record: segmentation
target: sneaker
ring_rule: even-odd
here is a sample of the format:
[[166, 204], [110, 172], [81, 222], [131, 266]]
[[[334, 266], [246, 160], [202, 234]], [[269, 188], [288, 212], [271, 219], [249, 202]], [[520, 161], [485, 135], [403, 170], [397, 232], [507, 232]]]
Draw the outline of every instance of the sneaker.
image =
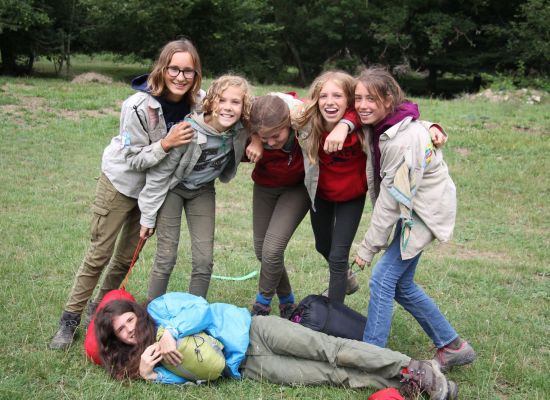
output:
[[271, 310], [271, 306], [262, 304], [263, 303], [255, 302], [252, 308], [251, 315], [254, 316], [258, 316], [256, 315], [262, 316], [266, 316], [270, 314]]
[[455, 382], [448, 380], [439, 368], [438, 363], [434, 360], [421, 361], [415, 360], [411, 360], [408, 366], [403, 372], [403, 389], [406, 395], [413, 398], [417, 397], [422, 393], [427, 393], [432, 400], [453, 400], [458, 398], [458, 387]]
[[290, 319], [297, 307], [297, 305], [293, 303], [287, 303], [285, 304], [279, 304], [279, 309], [280, 317], [286, 319]]
[[95, 311], [99, 303], [90, 301], [87, 305], [86, 316], [82, 322], [82, 326], [87, 329], [87, 328], [95, 313]]
[[460, 366], [469, 364], [473, 362], [476, 358], [476, 354], [471, 345], [467, 341], [463, 341], [458, 349], [453, 349], [447, 346], [439, 349], [436, 352], [434, 359], [439, 365], [439, 366], [442, 371], [446, 371], [455, 366]]
[[64, 311], [60, 320], [59, 324], [59, 328], [49, 345], [49, 349], [63, 350], [67, 349], [73, 342], [75, 333], [77, 328], [80, 323], [81, 318], [80, 314]]
[[[360, 287], [355, 273], [350, 269], [348, 269], [348, 274], [346, 286], [346, 295], [351, 295], [358, 291]], [[329, 289], [327, 288], [326, 290], [321, 293], [322, 296], [329, 297]]]

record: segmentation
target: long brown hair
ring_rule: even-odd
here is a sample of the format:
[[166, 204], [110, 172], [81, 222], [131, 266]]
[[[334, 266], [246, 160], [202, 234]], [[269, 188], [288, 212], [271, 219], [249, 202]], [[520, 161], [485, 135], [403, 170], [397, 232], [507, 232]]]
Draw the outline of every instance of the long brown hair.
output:
[[[127, 300], [113, 300], [105, 305], [97, 314], [95, 318], [95, 330], [96, 336], [99, 346], [100, 357], [105, 368], [114, 379], [139, 378], [139, 367], [141, 355], [146, 348], [155, 342], [156, 331], [154, 322], [147, 312], [145, 307], [135, 302]], [[113, 318], [128, 312], [134, 312], [137, 318], [135, 330], [137, 339], [137, 345], [129, 345], [124, 343], [117, 338], [113, 329]]]
[[347, 108], [354, 107], [354, 95], [355, 81], [352, 76], [342, 71], [327, 71], [316, 78], [310, 86], [309, 95], [310, 100], [307, 104], [302, 114], [297, 121], [298, 128], [303, 131], [308, 131], [301, 143], [311, 163], [316, 164], [318, 160], [318, 153], [322, 135], [325, 130], [324, 125], [324, 119], [319, 109], [318, 105], [321, 91], [323, 87], [327, 82], [332, 81], [342, 88], [347, 99]]
[[186, 99], [190, 106], [194, 106], [197, 100], [197, 96], [202, 84], [202, 72], [200, 59], [197, 50], [191, 41], [187, 39], [182, 39], [169, 42], [162, 48], [150, 74], [147, 82], [153, 96], [160, 96], [166, 94], [166, 88], [164, 78], [165, 71], [169, 65], [174, 54], [180, 52], [185, 52], [189, 53], [193, 60], [195, 74], [192, 87], [185, 95]]
[[390, 99], [389, 113], [393, 113], [398, 105], [406, 101], [405, 94], [398, 83], [388, 71], [388, 70], [381, 66], [371, 66], [371, 67], [364, 69], [357, 78], [357, 81], [362, 83], [378, 105], [382, 105]]
[[265, 133], [279, 131], [284, 128], [287, 128], [291, 126], [291, 119], [289, 107], [287, 105], [282, 99], [275, 95], [263, 95], [265, 96], [256, 97], [253, 102], [250, 114], [250, 126], [251, 132], [258, 132], [262, 131]]

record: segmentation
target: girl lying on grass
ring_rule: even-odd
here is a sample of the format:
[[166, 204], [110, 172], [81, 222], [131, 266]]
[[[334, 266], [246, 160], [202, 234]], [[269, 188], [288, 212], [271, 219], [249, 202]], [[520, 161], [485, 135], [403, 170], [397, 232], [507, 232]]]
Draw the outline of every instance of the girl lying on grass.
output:
[[[246, 309], [223, 303], [210, 304], [202, 298], [185, 293], [172, 292], [153, 300], [146, 308], [134, 302], [123, 300], [113, 300], [98, 312], [95, 322], [100, 354], [105, 368], [114, 379], [140, 378], [159, 383], [187, 383], [186, 379], [173, 373], [159, 363], [163, 360], [174, 365], [182, 363], [181, 355], [176, 347], [176, 340], [203, 331], [222, 343], [226, 366], [226, 375], [237, 379], [243, 377], [291, 385], [316, 385], [327, 384], [357, 388], [369, 388], [401, 387], [401, 379], [406, 381], [405, 388], [413, 388], [428, 393], [431, 399], [457, 399], [457, 384], [445, 378], [434, 361], [416, 361], [403, 354], [361, 342], [329, 336], [275, 316], [251, 316]], [[155, 338], [159, 327], [163, 328], [162, 336], [157, 343]]]

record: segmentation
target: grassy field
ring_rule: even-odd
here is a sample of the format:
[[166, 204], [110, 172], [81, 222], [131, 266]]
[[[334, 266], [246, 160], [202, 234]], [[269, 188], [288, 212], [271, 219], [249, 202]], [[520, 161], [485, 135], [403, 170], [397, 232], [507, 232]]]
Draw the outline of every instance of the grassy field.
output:
[[[101, 369], [85, 360], [82, 347], [83, 331], [69, 352], [55, 352], [47, 349], [76, 272], [88, 244], [90, 212], [102, 151], [118, 130], [119, 105], [132, 91], [125, 83], [101, 84], [73, 84], [57, 78], [0, 78], [0, 189], [0, 348], [0, 398], [79, 399], [176, 399], [366, 399], [371, 392], [329, 387], [287, 387], [250, 381], [223, 381], [204, 387], [175, 387], [111, 381]], [[444, 153], [458, 189], [459, 209], [454, 241], [446, 245], [434, 245], [423, 255], [417, 278], [459, 332], [472, 343], [480, 356], [472, 366], [451, 371], [449, 376], [460, 385], [461, 399], [550, 399], [550, 274], [549, 259], [550, 179], [550, 119], [548, 97], [541, 104], [529, 105], [522, 102], [490, 103], [479, 100], [453, 100], [417, 99], [424, 118], [442, 123], [451, 136]], [[228, 185], [218, 184], [215, 274], [240, 276], [260, 268], [253, 254], [251, 228], [251, 165], [242, 165], [237, 178]], [[288, 266], [297, 298], [324, 290], [328, 283], [328, 266], [315, 251], [310, 225], [307, 218], [297, 231], [287, 251]], [[431, 344], [416, 322], [402, 309], [396, 307], [389, 346], [416, 358], [429, 358], [434, 353]], [[208, 300], [249, 307], [257, 290], [257, 278], [241, 282], [213, 280]], [[147, 244], [127, 287], [141, 300], [144, 296], [155, 247], [154, 239]], [[168, 289], [181, 291], [187, 289], [190, 261], [187, 230], [183, 230], [179, 259]], [[368, 306], [368, 269], [359, 276], [361, 291], [347, 298], [346, 303], [364, 313]], [[372, 211], [367, 205], [357, 239], [365, 233]], [[134, 65], [119, 73], [120, 78], [130, 76], [141, 68]], [[274, 88], [258, 87], [258, 94]]]

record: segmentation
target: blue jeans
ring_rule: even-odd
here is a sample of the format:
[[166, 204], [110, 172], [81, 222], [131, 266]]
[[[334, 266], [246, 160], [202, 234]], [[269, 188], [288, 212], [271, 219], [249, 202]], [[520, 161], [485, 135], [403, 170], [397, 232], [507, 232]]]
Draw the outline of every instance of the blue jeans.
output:
[[386, 346], [391, 325], [394, 299], [410, 313], [418, 322], [437, 348], [441, 348], [452, 342], [458, 335], [429, 296], [414, 282], [414, 276], [421, 253], [409, 260], [402, 260], [400, 250], [400, 241], [401, 223], [399, 222], [396, 227], [395, 235], [389, 247], [373, 269], [370, 281], [370, 300], [368, 308], [368, 317], [362, 341], [382, 347]]

